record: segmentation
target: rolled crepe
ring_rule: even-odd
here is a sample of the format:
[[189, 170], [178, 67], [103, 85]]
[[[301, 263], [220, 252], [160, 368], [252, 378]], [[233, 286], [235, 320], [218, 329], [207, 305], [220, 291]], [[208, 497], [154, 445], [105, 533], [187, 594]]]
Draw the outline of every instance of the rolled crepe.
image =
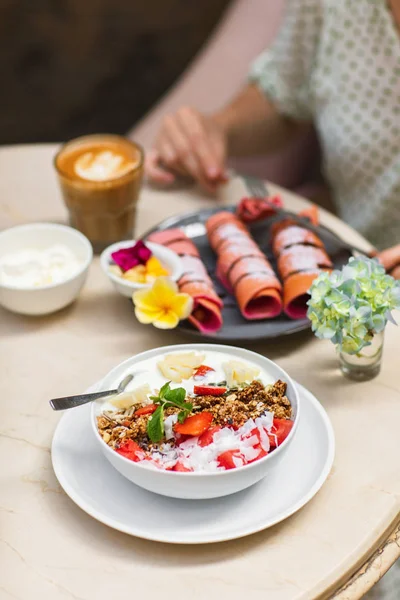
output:
[[377, 257], [389, 275], [390, 275], [396, 279], [400, 279], [400, 243], [379, 253]]
[[242, 315], [248, 320], [272, 318], [280, 314], [282, 310], [281, 285], [275, 274], [271, 265], [250, 234], [247, 228], [236, 216], [229, 212], [220, 212], [209, 218], [206, 225], [208, 235], [210, 243], [217, 255], [217, 275], [225, 288], [235, 296]]
[[183, 273], [178, 282], [180, 292], [189, 294], [193, 298], [194, 304], [192, 313], [189, 317], [189, 321], [198, 329], [204, 333], [209, 333], [217, 331], [221, 328], [223, 323], [221, 311], [223, 303], [215, 291], [213, 284], [201, 259], [197, 248], [190, 238], [188, 238], [182, 230], [177, 228], [153, 233], [148, 238], [148, 240], [165, 246], [177, 253], [181, 257], [183, 268]]
[[291, 319], [298, 319], [306, 317], [307, 311], [307, 301], [309, 297], [308, 291], [315, 278], [324, 270], [331, 270], [333, 266], [331, 261], [325, 250], [323, 243], [317, 235], [289, 219], [276, 223], [272, 233], [273, 237], [272, 244], [274, 254], [277, 260], [278, 271], [283, 283], [283, 310]]
[[316, 247], [305, 245], [299, 243], [282, 250], [277, 257], [278, 271], [283, 281], [287, 280], [291, 275], [303, 272], [319, 270], [332, 268], [332, 262], [324, 249], [320, 247]]
[[296, 245], [300, 244], [308, 246], [313, 246], [318, 248], [324, 248], [322, 241], [312, 232], [300, 226], [293, 224], [293, 226], [287, 227], [281, 230], [280, 234], [275, 236], [273, 240], [273, 251], [275, 256], [279, 256], [282, 251]]

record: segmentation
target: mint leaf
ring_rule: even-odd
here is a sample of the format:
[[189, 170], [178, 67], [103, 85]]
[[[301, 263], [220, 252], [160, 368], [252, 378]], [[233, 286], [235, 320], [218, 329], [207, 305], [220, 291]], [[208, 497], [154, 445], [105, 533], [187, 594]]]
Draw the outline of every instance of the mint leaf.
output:
[[164, 435], [164, 408], [161, 404], [156, 410], [148, 421], [147, 426], [147, 434], [149, 438], [153, 443], [157, 443], [161, 441]]
[[147, 434], [150, 440], [154, 443], [160, 442], [164, 436], [164, 410], [171, 407], [180, 409], [178, 416], [178, 422], [183, 423], [193, 409], [193, 404], [189, 402], [185, 402], [186, 396], [186, 391], [183, 387], [171, 389], [170, 384], [172, 382], [168, 382], [161, 387], [159, 396], [150, 396], [151, 400], [158, 405], [158, 407], [149, 420], [147, 426]]
[[165, 399], [178, 405], [182, 404], [184, 401], [186, 397], [186, 391], [184, 388], [180, 387], [181, 388], [172, 389], [168, 390], [164, 395]]
[[187, 417], [187, 413], [186, 411], [182, 411], [178, 413], [178, 422], [182, 424], [186, 419]]
[[159, 394], [159, 398], [162, 399], [166, 398], [167, 394], [171, 391], [170, 386], [170, 382], [166, 382], [161, 388]]

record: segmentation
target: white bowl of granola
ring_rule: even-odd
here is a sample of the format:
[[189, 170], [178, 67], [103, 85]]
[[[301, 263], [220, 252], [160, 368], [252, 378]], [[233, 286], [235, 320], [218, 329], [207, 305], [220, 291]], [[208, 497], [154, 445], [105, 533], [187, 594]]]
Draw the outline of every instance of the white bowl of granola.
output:
[[203, 499], [223, 496], [237, 492], [251, 486], [276, 469], [296, 433], [300, 409], [298, 392], [289, 375], [275, 363], [259, 354], [240, 348], [210, 344], [186, 344], [159, 348], [145, 352], [130, 358], [113, 369], [102, 382], [102, 389], [114, 389], [127, 374], [133, 374], [134, 378], [126, 391], [122, 394], [97, 401], [92, 406], [92, 424], [99, 447], [109, 462], [124, 476], [134, 483], [150, 491], [166, 496], [188, 499]]

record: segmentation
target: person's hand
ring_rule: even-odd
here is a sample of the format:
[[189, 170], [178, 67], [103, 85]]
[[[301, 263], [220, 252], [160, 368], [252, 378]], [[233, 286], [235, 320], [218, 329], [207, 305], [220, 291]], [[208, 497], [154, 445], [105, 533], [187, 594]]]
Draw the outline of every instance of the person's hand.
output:
[[399, 244], [382, 251], [377, 254], [376, 257], [386, 270], [388, 274], [392, 276], [396, 279], [400, 279], [400, 244]]
[[145, 170], [149, 179], [157, 183], [170, 184], [174, 182], [177, 175], [189, 176], [200, 183], [206, 190], [213, 193], [216, 189], [218, 184], [226, 180], [225, 163], [227, 148], [227, 135], [214, 117], [203, 115], [194, 108], [183, 107], [174, 114], [165, 117], [153, 148], [146, 157]]

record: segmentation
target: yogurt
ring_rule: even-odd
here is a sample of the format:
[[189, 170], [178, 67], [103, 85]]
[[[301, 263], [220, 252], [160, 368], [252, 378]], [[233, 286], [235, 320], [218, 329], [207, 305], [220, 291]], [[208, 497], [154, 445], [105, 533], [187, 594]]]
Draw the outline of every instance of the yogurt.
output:
[[40, 287], [48, 285], [61, 283], [76, 275], [81, 268], [82, 264], [78, 258], [67, 246], [59, 244], [43, 249], [26, 248], [18, 251], [3, 255], [0, 259], [0, 285], [10, 286], [23, 289]]
[[[193, 385], [198, 384], [204, 385], [211, 384], [216, 384], [226, 379], [225, 364], [234, 359], [239, 361], [254, 369], [257, 373], [257, 378], [266, 386], [274, 383], [274, 377], [262, 369], [251, 361], [239, 359], [231, 354], [220, 351], [209, 351], [205, 352], [197, 352], [195, 354], [204, 355], [203, 363], [210, 366], [215, 370], [210, 372], [203, 378], [199, 381], [192, 377], [183, 380], [179, 383], [171, 383], [171, 389], [182, 387], [189, 393], [193, 391]], [[153, 395], [155, 390], [159, 389], [169, 380], [161, 374], [158, 364], [166, 357], [171, 354], [183, 354], [187, 352], [170, 352], [165, 354], [161, 354], [137, 363], [134, 368], [129, 367], [126, 372], [121, 375], [121, 381], [127, 374], [133, 374], [134, 378], [126, 388], [127, 393], [133, 392], [137, 389], [147, 384], [150, 385]], [[106, 398], [95, 402], [97, 416], [104, 411], [116, 412], [118, 409], [110, 402], [111, 398]]]

